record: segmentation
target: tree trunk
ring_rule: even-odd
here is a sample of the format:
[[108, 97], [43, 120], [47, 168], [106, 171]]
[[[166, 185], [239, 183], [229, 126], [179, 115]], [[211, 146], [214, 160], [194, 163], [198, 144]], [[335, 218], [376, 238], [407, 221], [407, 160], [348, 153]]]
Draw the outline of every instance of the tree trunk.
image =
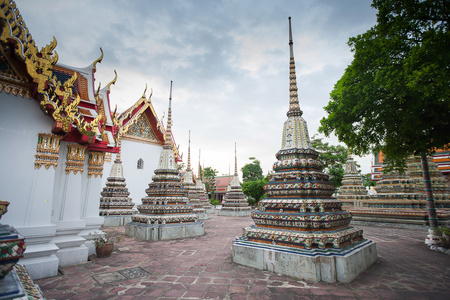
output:
[[430, 226], [430, 227], [434, 228], [438, 227], [437, 220], [436, 208], [433, 195], [428, 166], [427, 155], [425, 154], [421, 154], [421, 163], [423, 174], [423, 178], [426, 197], [427, 209], [429, 218]]

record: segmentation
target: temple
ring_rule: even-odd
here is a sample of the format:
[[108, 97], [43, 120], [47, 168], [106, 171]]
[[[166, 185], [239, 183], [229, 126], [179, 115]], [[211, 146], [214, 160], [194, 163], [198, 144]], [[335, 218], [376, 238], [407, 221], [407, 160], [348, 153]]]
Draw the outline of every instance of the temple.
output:
[[342, 203], [333, 197], [334, 187], [328, 180], [328, 176], [322, 172], [322, 164], [318, 159], [318, 152], [311, 147], [306, 121], [302, 117], [303, 112], [300, 108], [297, 92], [291, 21], [289, 16], [290, 75], [290, 102], [287, 114], [288, 120], [284, 123], [281, 150], [276, 153], [277, 161], [273, 167], [274, 173], [270, 175], [268, 184], [264, 187], [268, 197], [260, 201], [258, 209], [251, 214], [255, 224], [243, 229], [243, 236], [236, 239], [233, 245], [233, 261], [240, 264], [313, 282], [350, 282], [375, 262], [377, 258], [375, 242], [364, 239], [362, 230], [350, 226], [351, 214], [341, 209]]
[[[402, 175], [396, 170], [386, 173], [382, 173], [375, 189], [377, 193], [365, 199], [359, 199], [354, 201], [354, 207], [348, 209], [353, 215], [353, 223], [386, 226], [395, 226], [404, 227], [417, 225], [422, 226], [429, 225], [426, 199], [421, 167], [420, 158], [416, 157], [409, 157], [406, 161], [407, 168]], [[450, 195], [445, 180], [441, 175], [435, 163], [434, 164], [430, 156], [428, 160], [431, 182], [438, 221], [439, 225], [446, 225], [450, 224]]]
[[103, 89], [95, 88], [95, 76], [97, 65], [103, 58], [103, 54], [87, 67], [81, 68], [68, 66], [58, 63], [58, 55], [55, 50], [57, 43], [55, 38], [39, 51], [14, 1], [0, 1], [1, 34], [0, 39], [0, 118], [3, 122], [0, 137], [3, 145], [0, 178], [3, 183], [0, 198], [10, 202], [9, 213], [4, 217], [5, 221], [13, 226], [27, 240], [27, 250], [19, 262], [25, 265], [33, 279], [56, 276], [59, 267], [86, 262], [89, 254], [95, 253], [95, 248], [89, 240], [92, 232], [96, 232], [103, 224], [104, 218], [99, 215], [99, 199], [105, 153], [117, 153], [116, 141], [118, 122], [110, 108], [110, 90], [117, 78], [117, 74]]
[[[126, 175], [128, 191], [130, 192], [130, 197], [137, 205], [141, 204], [141, 199], [146, 195], [143, 187], [147, 186], [149, 180], [158, 166], [158, 158], [163, 148], [165, 131], [162, 122], [158, 117], [152, 103], [152, 92], [147, 96], [147, 87], [146, 85], [144, 91], [137, 101], [133, 100], [133, 104], [117, 117], [121, 126], [121, 158], [123, 169]], [[172, 141], [175, 158], [177, 162], [182, 160], [172, 134]], [[114, 159], [109, 163], [105, 162], [105, 169], [110, 171], [113, 166]], [[102, 186], [106, 186], [106, 175], [102, 180]]]
[[222, 207], [217, 214], [220, 216], [233, 216], [238, 217], [245, 216], [249, 216], [251, 209], [243, 192], [239, 180], [237, 165], [236, 143], [235, 145], [235, 170], [233, 178], [230, 183], [228, 187], [222, 202]]
[[178, 174], [172, 143], [172, 134], [171, 130], [172, 122], [172, 112], [171, 108], [172, 94], [172, 83], [171, 81], [167, 126], [165, 133], [165, 142], [159, 158], [159, 163], [151, 182], [146, 190], [147, 197], [142, 198], [142, 204], [137, 206], [139, 213], [132, 216], [132, 222], [125, 225], [125, 231], [127, 235], [139, 238], [139, 239], [156, 241], [204, 235], [204, 223], [200, 222], [197, 215], [193, 213], [193, 208], [190, 204], [186, 191], [181, 182], [181, 178]]
[[189, 132], [188, 158], [186, 171], [183, 177], [183, 184], [186, 190], [189, 201], [193, 208], [193, 212], [198, 216], [200, 220], [204, 220], [209, 218], [203, 205], [200, 201], [200, 197], [199, 190], [194, 182], [194, 177], [191, 166], [190, 153], [190, 130]]

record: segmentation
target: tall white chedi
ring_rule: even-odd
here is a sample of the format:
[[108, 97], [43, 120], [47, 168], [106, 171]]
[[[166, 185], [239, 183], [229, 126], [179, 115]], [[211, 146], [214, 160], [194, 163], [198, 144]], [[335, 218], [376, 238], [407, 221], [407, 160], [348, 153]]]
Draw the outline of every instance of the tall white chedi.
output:
[[248, 203], [246, 197], [242, 191], [239, 179], [237, 166], [237, 162], [236, 143], [235, 145], [235, 170], [234, 175], [224, 196], [221, 210], [218, 213], [219, 216], [249, 216], [251, 208]]
[[172, 99], [172, 83], [171, 81], [167, 127], [165, 134], [165, 143], [159, 159], [159, 163], [148, 189], [146, 189], [147, 197], [142, 198], [142, 204], [137, 207], [139, 214], [133, 215], [131, 223], [126, 224], [125, 229], [126, 234], [135, 237], [146, 240], [167, 240], [202, 235], [204, 234], [204, 223], [200, 222], [198, 216], [193, 213], [193, 208], [189, 201], [187, 194], [177, 170], [172, 145], [172, 131], [171, 133], [172, 119], [171, 103]]

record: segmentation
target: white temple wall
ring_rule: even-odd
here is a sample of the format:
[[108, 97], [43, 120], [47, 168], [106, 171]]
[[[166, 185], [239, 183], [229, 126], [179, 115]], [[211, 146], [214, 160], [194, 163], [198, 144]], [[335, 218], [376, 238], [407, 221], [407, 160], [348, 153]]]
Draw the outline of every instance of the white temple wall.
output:
[[[51, 198], [45, 190], [40, 190], [38, 186], [32, 186], [37, 183], [37, 173], [34, 166], [37, 142], [39, 132], [48, 132], [53, 122], [42, 113], [36, 100], [32, 100], [11, 94], [7, 94], [3, 92], [0, 95], [0, 138], [2, 142], [0, 161], [1, 161], [0, 178], [2, 185], [0, 192], [0, 198], [10, 202], [8, 209], [8, 213], [3, 216], [1, 222], [16, 227], [26, 226], [29, 221], [26, 217], [30, 216], [31, 202], [33, 198], [32, 191], [36, 192], [41, 194], [40, 200], [41, 204], [33, 214], [41, 214], [49, 211], [48, 208], [51, 204]], [[46, 219], [37, 221], [41, 224], [46, 224], [49, 220], [47, 214]]]
[[[162, 150], [162, 146], [160, 145], [150, 144], [127, 140], [124, 138], [121, 143], [122, 145], [121, 156], [124, 175], [130, 195], [129, 196], [136, 205], [142, 204], [141, 198], [148, 196], [144, 191], [148, 188], [148, 184], [152, 181], [152, 176], [154, 175], [154, 171], [157, 167], [160, 154]], [[104, 171], [104, 175], [102, 179], [102, 187], [106, 187], [106, 180], [111, 170], [111, 167], [115, 159], [115, 155], [113, 155], [111, 164], [105, 164]], [[138, 169], [137, 166], [138, 159], [143, 159], [143, 169]], [[97, 198], [101, 197], [100, 192]]]
[[8, 224], [16, 228], [19, 233], [25, 237], [27, 248], [20, 263], [25, 265], [33, 279], [38, 279], [57, 275], [59, 260], [55, 255], [58, 248], [51, 240], [55, 235], [56, 227], [51, 220], [55, 171], [53, 167], [47, 169], [42, 165], [39, 170], [34, 168], [38, 136], [40, 132], [49, 133], [53, 123], [52, 119], [44, 115], [36, 100], [13, 95], [2, 92], [0, 96], [0, 138], [2, 142], [0, 161], [1, 165], [0, 172], [0, 181], [2, 185], [0, 189], [0, 198], [10, 202], [7, 213], [1, 219], [1, 224]]

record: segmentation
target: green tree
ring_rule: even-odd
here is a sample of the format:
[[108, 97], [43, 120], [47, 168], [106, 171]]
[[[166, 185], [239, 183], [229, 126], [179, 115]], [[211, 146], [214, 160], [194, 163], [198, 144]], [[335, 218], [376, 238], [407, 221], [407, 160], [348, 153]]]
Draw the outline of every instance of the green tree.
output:
[[244, 183], [250, 181], [260, 180], [263, 179], [263, 172], [260, 165], [260, 161], [258, 160], [254, 157], [250, 157], [249, 160], [253, 162], [249, 163], [248, 163], [244, 165], [241, 169], [243, 173], [243, 181]]
[[205, 167], [203, 170], [203, 182], [208, 193], [211, 193], [212, 196], [215, 197], [215, 177], [218, 173], [219, 172], [211, 167]]
[[362, 177], [363, 185], [366, 187], [376, 186], [376, 181], [371, 180], [371, 173], [366, 173], [368, 174], [363, 174]]
[[241, 186], [242, 186], [242, 190], [244, 194], [248, 197], [248, 200], [247, 200], [250, 205], [255, 205], [259, 202], [258, 201], [265, 197], [264, 187], [268, 182], [268, 176], [265, 177], [265, 178], [258, 180], [243, 182]]
[[[320, 130], [328, 136], [333, 132], [357, 155], [368, 154], [375, 150], [382, 150], [392, 166], [401, 166], [406, 157], [413, 154], [421, 156], [426, 189], [431, 191], [426, 157], [436, 149], [449, 149], [450, 133], [450, 75], [450, 38], [448, 21], [450, 12], [450, 6], [446, 0], [374, 0], [372, 6], [378, 10], [377, 24], [365, 33], [349, 39], [349, 45], [354, 53], [354, 60], [337, 83], [331, 93], [331, 100], [325, 109], [329, 116], [322, 119]], [[427, 205], [431, 227], [437, 227], [437, 221], [432, 192], [427, 194]]]
[[323, 142], [323, 139], [313, 136], [311, 140], [311, 145], [320, 153], [319, 160], [324, 164], [323, 172], [330, 176], [329, 180], [333, 183], [336, 188], [340, 186], [343, 178], [344, 172], [344, 166], [346, 162], [347, 156], [347, 149], [340, 145], [331, 145], [327, 142]]

